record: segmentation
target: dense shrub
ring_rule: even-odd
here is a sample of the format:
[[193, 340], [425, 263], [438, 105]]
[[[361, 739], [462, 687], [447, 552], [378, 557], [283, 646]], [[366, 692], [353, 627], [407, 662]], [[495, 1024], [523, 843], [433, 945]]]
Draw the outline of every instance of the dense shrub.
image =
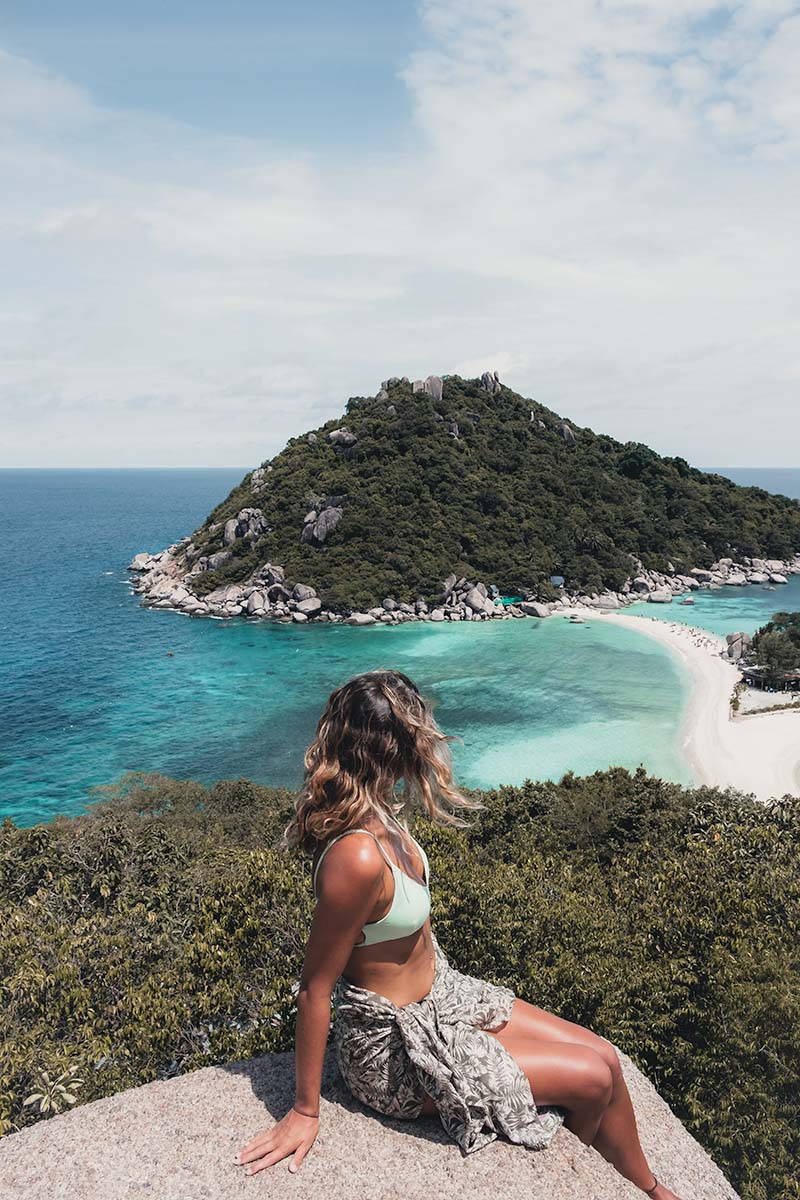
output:
[[[418, 818], [414, 831], [430, 854], [433, 896], [432, 922], [443, 947], [459, 969], [510, 985], [521, 996], [608, 1035], [640, 1064], [691, 1131], [722, 1165], [747, 1200], [798, 1198], [800, 1062], [800, 803], [787, 800], [763, 806], [734, 793], [682, 787], [615, 769], [589, 777], [480, 792], [485, 806], [467, 830], [451, 831]], [[0, 1119], [5, 1132], [37, 1119], [38, 1105], [22, 1105], [31, 1092], [61, 1078], [82, 1102], [199, 1066], [293, 1047], [294, 998], [312, 906], [309, 864], [276, 848], [292, 806], [290, 794], [237, 780], [213, 786], [131, 775], [82, 817], [21, 830], [7, 820], [0, 830], [0, 1006], [3, 1048], [0, 1069]]]
[[800, 612], [778, 612], [763, 626], [758, 629], [754, 635], [747, 658], [763, 669], [765, 682], [770, 686], [779, 688], [784, 684], [786, 676], [797, 671], [800, 666]]

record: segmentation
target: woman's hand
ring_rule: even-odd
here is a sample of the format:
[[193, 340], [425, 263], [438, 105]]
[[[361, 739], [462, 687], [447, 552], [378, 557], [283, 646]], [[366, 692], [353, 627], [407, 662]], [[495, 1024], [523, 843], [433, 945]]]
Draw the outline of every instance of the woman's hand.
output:
[[234, 1161], [239, 1165], [246, 1165], [245, 1174], [252, 1175], [292, 1155], [288, 1170], [295, 1173], [318, 1136], [319, 1117], [304, 1116], [291, 1107], [286, 1115], [271, 1128], [259, 1134], [239, 1152]]

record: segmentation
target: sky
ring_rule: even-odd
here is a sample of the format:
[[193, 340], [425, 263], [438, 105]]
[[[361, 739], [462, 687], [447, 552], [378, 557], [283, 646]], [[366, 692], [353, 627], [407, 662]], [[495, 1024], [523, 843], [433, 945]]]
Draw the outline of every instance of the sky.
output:
[[341, 413], [349, 396], [375, 394], [385, 377], [498, 371], [503, 382], [584, 426], [702, 464], [793, 466], [800, 461], [800, 92], [800, 3], [778, 0], [715, 3], [693, 0], [393, 0], [193, 1], [4, 0], [0, 22], [0, 466], [252, 466], [279, 452], [285, 441]]

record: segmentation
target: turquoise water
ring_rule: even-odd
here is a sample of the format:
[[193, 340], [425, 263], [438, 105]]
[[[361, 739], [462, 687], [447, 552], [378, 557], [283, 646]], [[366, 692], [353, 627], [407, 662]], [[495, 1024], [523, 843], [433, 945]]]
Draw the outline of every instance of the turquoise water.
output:
[[628, 614], [642, 613], [646, 616], [695, 626], [722, 636], [730, 632], [743, 631], [751, 633], [765, 623], [776, 611], [800, 611], [800, 576], [791, 576], [787, 585], [778, 586], [770, 593], [758, 586], [697, 591], [690, 594], [695, 602], [692, 606], [680, 604], [681, 596], [665, 606], [646, 602], [634, 604], [624, 610]]
[[[0, 471], [1, 561], [5, 564], [0, 589], [0, 813], [27, 824], [82, 809], [92, 785], [110, 782], [127, 769], [153, 770], [204, 782], [245, 775], [261, 782], [297, 786], [302, 776], [302, 756], [329, 691], [356, 672], [388, 665], [407, 671], [434, 700], [440, 724], [461, 740], [452, 748], [460, 780], [478, 787], [599, 769], [615, 763], [633, 768], [640, 763], [664, 777], [688, 781], [679, 751], [679, 729], [686, 696], [686, 680], [670, 654], [646, 637], [601, 623], [573, 626], [560, 619], [356, 629], [203, 621], [138, 607], [123, 567], [136, 551], [161, 548], [193, 528], [245, 472], [238, 470]], [[710, 594], [708, 604], [741, 604], [747, 597]], [[668, 613], [698, 622], [699, 609], [672, 607]], [[788, 603], [787, 588], [767, 595]]]

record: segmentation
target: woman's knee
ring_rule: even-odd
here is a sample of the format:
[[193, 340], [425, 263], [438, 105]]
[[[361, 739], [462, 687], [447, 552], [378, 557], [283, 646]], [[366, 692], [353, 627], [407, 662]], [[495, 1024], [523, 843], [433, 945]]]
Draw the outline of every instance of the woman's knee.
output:
[[614, 1083], [622, 1078], [622, 1069], [618, 1054], [614, 1046], [605, 1038], [599, 1035], [594, 1035], [594, 1040], [590, 1046], [603, 1060], [610, 1069]]
[[562, 1104], [573, 1110], [590, 1110], [596, 1113], [603, 1112], [611, 1100], [614, 1086], [612, 1070], [600, 1055], [587, 1046], [579, 1043], [560, 1043], [552, 1046], [547, 1083], [547, 1096], [541, 1096], [540, 1102]]
[[614, 1090], [614, 1076], [612, 1068], [602, 1055], [592, 1049], [587, 1048], [578, 1067], [577, 1084], [581, 1100], [603, 1110], [609, 1104]]

